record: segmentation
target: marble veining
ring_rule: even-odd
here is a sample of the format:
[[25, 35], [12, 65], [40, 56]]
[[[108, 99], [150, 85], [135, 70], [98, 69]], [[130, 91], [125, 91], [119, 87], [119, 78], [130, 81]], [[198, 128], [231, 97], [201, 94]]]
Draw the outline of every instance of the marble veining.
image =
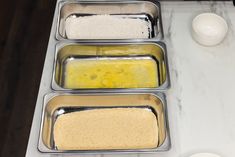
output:
[[[181, 136], [175, 144], [180, 145], [176, 156], [185, 157], [195, 152], [207, 151], [214, 152], [226, 157], [235, 156], [235, 152], [233, 148], [235, 147], [234, 132], [235, 126], [232, 119], [235, 119], [235, 108], [233, 104], [235, 103], [235, 93], [233, 80], [235, 79], [235, 54], [234, 50], [235, 46], [234, 39], [234, 24], [230, 17], [235, 15], [231, 4], [224, 2], [192, 2], [190, 7], [186, 8], [190, 3], [164, 3], [163, 5], [164, 27], [170, 28], [166, 33], [165, 40], [167, 45], [168, 50], [172, 84], [171, 90], [167, 93], [168, 99], [168, 106], [169, 110], [173, 110], [173, 103], [179, 107], [174, 113], [178, 120], [177, 130], [173, 133], [177, 133]], [[196, 43], [191, 36], [191, 21], [197, 14], [202, 12], [213, 12], [222, 16], [227, 20], [229, 27], [229, 32], [225, 40], [221, 44], [214, 47], [204, 47]], [[172, 21], [167, 23], [166, 22], [168, 17]], [[172, 120], [171, 126], [176, 121]], [[175, 16], [170, 15], [173, 11]], [[167, 26], [168, 23], [172, 26]], [[168, 117], [172, 118], [173, 116]]]

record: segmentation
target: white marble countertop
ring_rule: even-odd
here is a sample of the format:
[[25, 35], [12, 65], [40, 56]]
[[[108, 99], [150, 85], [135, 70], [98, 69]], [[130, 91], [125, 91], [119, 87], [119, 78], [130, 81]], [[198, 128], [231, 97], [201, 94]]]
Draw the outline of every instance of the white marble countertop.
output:
[[[186, 157], [191, 154], [197, 152], [212, 152], [217, 153], [224, 157], [235, 157], [235, 67], [235, 9], [230, 2], [225, 3], [215, 2], [186, 2], [178, 3], [166, 2], [168, 3], [162, 3], [163, 18], [163, 22], [165, 33], [165, 39], [168, 50], [169, 61], [172, 86], [167, 95], [170, 124], [173, 142], [173, 147], [177, 153], [173, 156], [180, 157]], [[213, 47], [205, 47], [201, 46], [194, 41], [191, 35], [191, 22], [194, 17], [201, 12], [214, 12], [222, 16], [226, 19], [229, 26], [229, 30], [228, 35], [220, 45]]]
[[[121, 156], [140, 157], [187, 157], [194, 153], [201, 152], [209, 152], [216, 153], [224, 157], [235, 157], [235, 31], [235, 8], [231, 2], [161, 2], [162, 8], [163, 25], [165, 36], [165, 42], [167, 46], [171, 80], [171, 86], [170, 90], [166, 92], [168, 104], [168, 113], [171, 136], [172, 146], [171, 151], [152, 154], [139, 154], [123, 155]], [[222, 16], [227, 20], [229, 27], [229, 31], [227, 36], [224, 41], [220, 45], [213, 47], [205, 47], [201, 46], [194, 41], [191, 36], [191, 21], [196, 15], [203, 12], [214, 12]], [[37, 110], [40, 110], [41, 106], [37, 104], [35, 112], [29, 143], [26, 155], [28, 157], [37, 157], [42, 155], [37, 149], [38, 135], [40, 116]], [[108, 157], [120, 156], [121, 155], [95, 155]], [[46, 82], [41, 82], [41, 88], [47, 84]], [[58, 156], [59, 155], [44, 155], [42, 156]], [[48, 63], [54, 58], [48, 59]], [[46, 73], [46, 68], [43, 72]]]

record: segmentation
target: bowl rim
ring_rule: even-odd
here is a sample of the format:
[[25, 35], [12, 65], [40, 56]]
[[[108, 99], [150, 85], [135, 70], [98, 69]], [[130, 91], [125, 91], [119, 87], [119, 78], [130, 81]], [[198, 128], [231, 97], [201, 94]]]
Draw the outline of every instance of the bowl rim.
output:
[[203, 17], [208, 16], [213, 18], [223, 25], [224, 29], [225, 27], [224, 32], [225, 35], [228, 31], [228, 25], [225, 19], [221, 16], [215, 13], [209, 12], [204, 12], [206, 13], [197, 14], [199, 15], [195, 16], [192, 22], [192, 27], [194, 32], [198, 34], [199, 36], [203, 35], [202, 36], [210, 37], [214, 37], [212, 36], [204, 35], [204, 34], [202, 35], [195, 26], [196, 20], [197, 20], [201, 17]]

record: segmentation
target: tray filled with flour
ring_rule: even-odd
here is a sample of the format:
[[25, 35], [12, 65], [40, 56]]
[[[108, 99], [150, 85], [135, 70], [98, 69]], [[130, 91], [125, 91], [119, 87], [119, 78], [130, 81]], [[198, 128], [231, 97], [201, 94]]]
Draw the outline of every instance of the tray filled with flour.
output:
[[114, 1], [94, 1], [90, 2], [84, 1], [79, 1], [75, 3], [71, 2], [64, 2], [60, 4], [60, 8], [58, 25], [57, 32], [57, 38], [60, 39], [90, 40], [99, 39], [115, 39], [113, 40], [122, 39], [147, 39], [154, 38], [161, 39], [163, 36], [162, 24], [161, 19], [160, 4], [155, 1]]

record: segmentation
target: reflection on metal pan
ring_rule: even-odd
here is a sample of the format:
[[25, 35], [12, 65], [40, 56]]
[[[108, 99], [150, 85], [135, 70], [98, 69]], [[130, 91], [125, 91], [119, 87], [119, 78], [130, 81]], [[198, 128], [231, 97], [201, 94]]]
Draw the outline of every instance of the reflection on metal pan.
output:
[[68, 150], [58, 150], [54, 141], [53, 134], [53, 128], [57, 118], [62, 115], [73, 112], [78, 112], [90, 110], [104, 109], [123, 108], [138, 108], [146, 110], [152, 112], [156, 117], [158, 125], [158, 143], [156, 147], [151, 149], [140, 149], [118, 150], [100, 150], [73, 150], [72, 152], [82, 152], [86, 153], [105, 152], [142, 152], [149, 152], [169, 150], [170, 146], [170, 142], [168, 129], [167, 125], [166, 108], [166, 102], [163, 96], [158, 95], [149, 93], [113, 93], [111, 94], [50, 94], [45, 97], [43, 113], [39, 143], [38, 147], [40, 151], [45, 152], [71, 152]]
[[[156, 1], [147, 0], [139, 1], [134, 0], [124, 1], [115, 1], [109, 0], [107, 1], [77, 1], [76, 3], [72, 1], [65, 2], [61, 2], [60, 5], [60, 9], [57, 30], [57, 36], [56, 34], [57, 39], [67, 39], [65, 27], [66, 20], [67, 18], [72, 16], [76, 17], [80, 17], [96, 15], [109, 15], [117, 17], [141, 19], [147, 21], [147, 22], [149, 26], [149, 34], [148, 38], [153, 38], [159, 40], [163, 39], [163, 31], [162, 26], [161, 15], [160, 4]], [[125, 39], [129, 39], [127, 38], [122, 38]]]

